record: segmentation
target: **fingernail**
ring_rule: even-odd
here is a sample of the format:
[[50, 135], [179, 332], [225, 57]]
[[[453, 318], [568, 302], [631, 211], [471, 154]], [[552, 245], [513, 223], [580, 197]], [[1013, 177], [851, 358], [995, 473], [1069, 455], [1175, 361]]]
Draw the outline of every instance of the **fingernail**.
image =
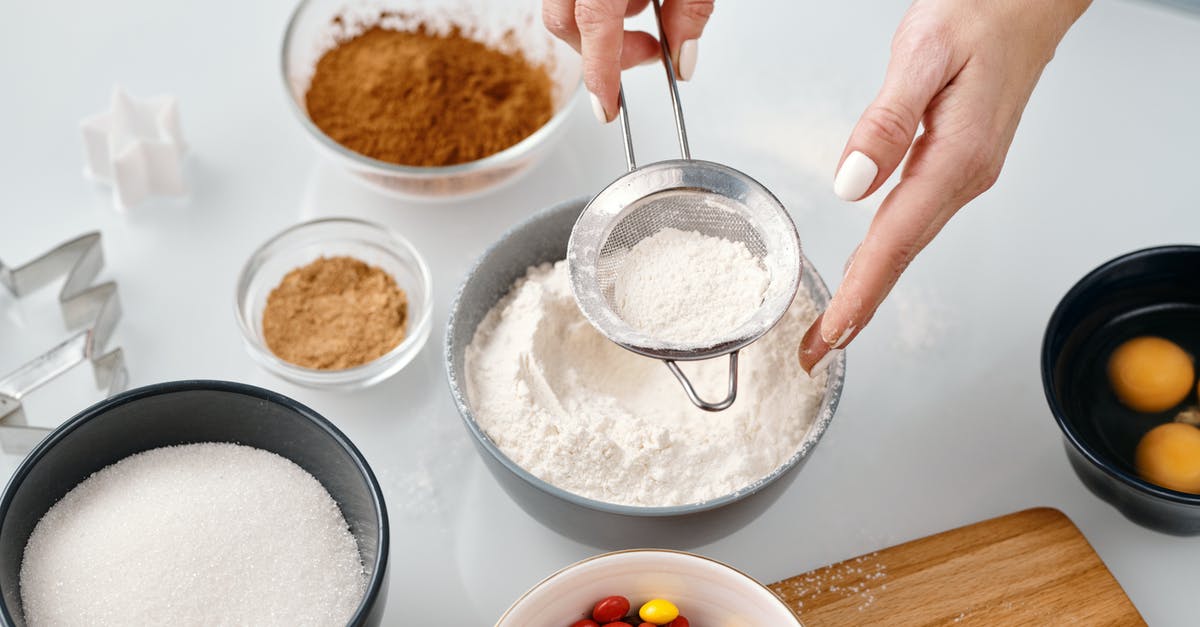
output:
[[677, 69], [678, 75], [681, 80], [687, 81], [691, 79], [694, 73], [697, 60], [698, 50], [698, 43], [696, 39], [685, 40], [680, 46], [678, 52]]
[[832, 349], [839, 349], [844, 347], [856, 329], [856, 326], [850, 326], [843, 331], [843, 333], [835, 341], [829, 339], [822, 331], [822, 338]]
[[849, 257], [844, 265], [843, 272], [843, 279], [847, 276], [852, 268], [861, 244], [856, 247]]
[[853, 151], [845, 160], [835, 176], [834, 187], [835, 194], [840, 198], [847, 201], [856, 201], [862, 198], [874, 180], [878, 172], [878, 165], [862, 152]]
[[828, 369], [844, 351], [841, 349], [831, 349], [822, 356], [809, 372], [810, 376], [814, 376]]
[[606, 124], [610, 121], [605, 110], [599, 98], [596, 94], [589, 92], [593, 112], [595, 116], [601, 123]]

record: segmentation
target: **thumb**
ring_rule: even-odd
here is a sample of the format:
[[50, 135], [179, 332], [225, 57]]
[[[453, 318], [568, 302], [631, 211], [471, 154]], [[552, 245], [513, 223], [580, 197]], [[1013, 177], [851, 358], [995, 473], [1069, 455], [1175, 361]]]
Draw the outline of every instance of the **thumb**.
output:
[[857, 201], [872, 193], [888, 179], [908, 153], [925, 112], [935, 95], [943, 89], [959, 70], [947, 48], [928, 37], [919, 37], [916, 44], [905, 43], [914, 39], [902, 30], [893, 46], [893, 51], [883, 86], [876, 98], [859, 119], [844, 149], [834, 181], [834, 193], [845, 201]]

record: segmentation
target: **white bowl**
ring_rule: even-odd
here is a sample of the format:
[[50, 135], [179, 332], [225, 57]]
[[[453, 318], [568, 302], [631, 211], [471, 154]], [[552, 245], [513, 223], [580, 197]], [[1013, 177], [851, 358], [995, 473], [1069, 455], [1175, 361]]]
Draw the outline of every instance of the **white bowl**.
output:
[[588, 616], [595, 602], [607, 596], [620, 595], [630, 599], [633, 613], [643, 603], [653, 598], [667, 599], [680, 608], [681, 614], [697, 627], [781, 627], [802, 625], [799, 619], [783, 601], [767, 588], [747, 575], [723, 563], [690, 553], [660, 550], [630, 550], [609, 553], [583, 560], [556, 572], [535, 586], [513, 604], [497, 623], [495, 627], [563, 627]]

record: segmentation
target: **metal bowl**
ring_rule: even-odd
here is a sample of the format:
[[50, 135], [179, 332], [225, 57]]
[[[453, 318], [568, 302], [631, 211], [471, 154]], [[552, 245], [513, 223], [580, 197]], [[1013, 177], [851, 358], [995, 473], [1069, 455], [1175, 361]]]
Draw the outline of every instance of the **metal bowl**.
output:
[[[540, 522], [569, 538], [602, 548], [628, 547], [634, 545], [684, 548], [697, 546], [731, 533], [756, 518], [783, 492], [812, 451], [832, 419], [841, 395], [845, 369], [844, 354], [831, 366], [823, 403], [798, 449], [786, 463], [762, 479], [735, 492], [705, 502], [678, 506], [650, 507], [615, 504], [591, 499], [563, 490], [536, 477], [507, 457], [478, 425], [464, 388], [464, 354], [483, 318], [530, 266], [564, 259], [573, 224], [585, 206], [586, 198], [578, 198], [539, 212], [508, 231], [479, 258], [462, 283], [449, 314], [445, 345], [447, 374], [452, 396], [485, 464], [513, 499]], [[814, 297], [819, 308], [824, 308], [830, 297], [828, 289], [806, 259], [802, 283]]]
[[[1171, 420], [1171, 412], [1137, 415], [1130, 411], [1118, 422], [1104, 421], [1097, 411], [1089, 410], [1088, 401], [1094, 401], [1099, 387], [1107, 385], [1102, 376], [1086, 376], [1097, 368], [1097, 357], [1106, 361], [1113, 342], [1135, 335], [1156, 334], [1155, 329], [1142, 327], [1143, 315], [1169, 311], [1200, 322], [1200, 246], [1177, 245], [1150, 248], [1125, 254], [1098, 267], [1075, 284], [1061, 300], [1048, 322], [1040, 357], [1045, 396], [1064, 437], [1064, 444], [1070, 465], [1087, 488], [1138, 525], [1176, 535], [1200, 535], [1200, 495], [1174, 491], [1151, 483], [1138, 476], [1132, 464], [1134, 446], [1143, 434], [1156, 425]], [[1200, 324], [1189, 325], [1194, 340], [1200, 340]]]
[[137, 388], [97, 403], [59, 426], [27, 456], [10, 479], [0, 503], [0, 626], [19, 627], [24, 626], [19, 587], [21, 560], [29, 536], [47, 510], [80, 482], [101, 469], [138, 452], [169, 445], [205, 442], [233, 442], [266, 450], [289, 459], [314, 476], [337, 503], [354, 536], [368, 577], [366, 592], [349, 624], [355, 626], [379, 625], [386, 605], [389, 532], [386, 509], [381, 488], [365, 459], [345, 435], [319, 414], [291, 399], [258, 387], [222, 381], [178, 381]]

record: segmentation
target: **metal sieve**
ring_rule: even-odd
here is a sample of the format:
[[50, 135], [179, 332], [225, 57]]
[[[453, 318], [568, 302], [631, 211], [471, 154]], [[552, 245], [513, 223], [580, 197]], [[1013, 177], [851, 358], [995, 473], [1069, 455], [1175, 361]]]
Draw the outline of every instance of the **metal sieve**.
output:
[[[737, 396], [738, 352], [770, 330], [784, 316], [796, 293], [802, 271], [799, 239], [793, 222], [780, 201], [752, 177], [725, 165], [691, 158], [673, 65], [662, 26], [660, 0], [652, 0], [655, 14], [682, 158], [657, 162], [639, 167], [636, 163], [624, 92], [620, 96], [620, 122], [624, 139], [628, 171], [590, 200], [575, 224], [568, 244], [567, 261], [573, 294], [582, 313], [599, 332], [613, 342], [633, 352], [664, 361], [697, 408], [716, 412], [730, 407]], [[668, 227], [742, 243], [767, 271], [770, 281], [761, 303], [752, 318], [723, 336], [691, 342], [668, 341], [645, 334], [626, 323], [614, 309], [614, 285], [617, 272], [632, 246]], [[709, 359], [729, 354], [728, 388], [723, 401], [705, 402], [676, 362]]]

